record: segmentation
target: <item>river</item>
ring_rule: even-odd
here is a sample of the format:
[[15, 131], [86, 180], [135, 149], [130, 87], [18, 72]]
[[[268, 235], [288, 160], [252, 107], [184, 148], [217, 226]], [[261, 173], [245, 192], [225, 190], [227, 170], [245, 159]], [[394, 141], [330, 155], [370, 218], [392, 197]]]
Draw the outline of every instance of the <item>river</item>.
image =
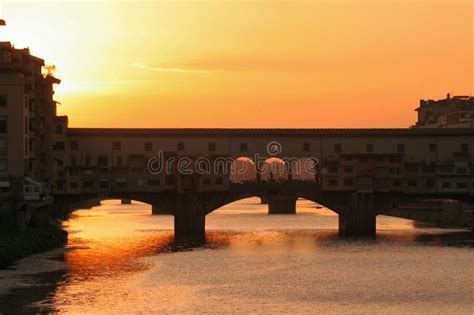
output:
[[408, 220], [381, 216], [377, 218], [377, 238], [373, 240], [346, 240], [337, 238], [337, 215], [326, 208], [317, 209], [314, 203], [304, 200], [298, 200], [297, 215], [266, 215], [266, 206], [259, 204], [259, 199], [253, 198], [231, 204], [208, 215], [206, 219], [207, 243], [199, 247], [173, 243], [173, 216], [152, 216], [150, 206], [143, 204], [121, 205], [116, 201], [108, 201], [93, 209], [76, 211], [64, 225], [69, 234], [67, 247], [26, 258], [9, 270], [0, 270], [0, 314], [47, 312], [62, 312], [75, 314], [146, 313], [265, 313], [269, 312], [292, 313], [457, 313], [474, 314], [474, 237], [472, 233], [462, 230], [439, 229], [420, 225]]

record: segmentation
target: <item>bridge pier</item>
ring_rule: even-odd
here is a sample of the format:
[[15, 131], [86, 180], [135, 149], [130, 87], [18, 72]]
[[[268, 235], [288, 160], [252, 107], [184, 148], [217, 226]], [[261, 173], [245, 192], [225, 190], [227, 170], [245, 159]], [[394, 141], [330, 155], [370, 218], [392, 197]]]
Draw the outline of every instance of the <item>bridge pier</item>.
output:
[[272, 195], [267, 197], [268, 207], [268, 214], [296, 214], [296, 203], [297, 197], [285, 195], [281, 194], [283, 195]]
[[374, 197], [372, 193], [353, 193], [349, 201], [349, 205], [343, 209], [342, 213], [339, 216], [339, 232], [341, 236], [348, 237], [375, 237], [376, 231], [376, 213], [374, 205]]
[[268, 200], [266, 196], [262, 196], [261, 198], [260, 196], [260, 203], [263, 204], [268, 204]]
[[175, 240], [182, 241], [201, 242], [205, 242], [205, 217], [206, 215], [200, 205], [199, 194], [192, 192], [186, 192], [178, 194], [176, 209], [174, 215], [174, 220]]

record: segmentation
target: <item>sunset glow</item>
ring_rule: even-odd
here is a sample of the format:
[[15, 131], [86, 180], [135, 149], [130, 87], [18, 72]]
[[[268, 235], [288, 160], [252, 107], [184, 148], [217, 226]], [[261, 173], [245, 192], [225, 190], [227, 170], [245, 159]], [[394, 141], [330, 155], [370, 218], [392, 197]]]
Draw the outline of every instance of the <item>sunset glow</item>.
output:
[[1, 30], [1, 40], [10, 41], [18, 47], [30, 47], [31, 51], [57, 67], [56, 76], [62, 80], [55, 97], [60, 103], [59, 114], [69, 115], [70, 127], [379, 127], [407, 127], [415, 121], [415, 111], [420, 98], [442, 98], [449, 92], [453, 95], [473, 95], [473, 1], [403, 1], [345, 1], [240, 2], [127, 2], [101, 1], [96, 3], [39, 1], [31, 2], [3, 1], [0, 13], [8, 25]]

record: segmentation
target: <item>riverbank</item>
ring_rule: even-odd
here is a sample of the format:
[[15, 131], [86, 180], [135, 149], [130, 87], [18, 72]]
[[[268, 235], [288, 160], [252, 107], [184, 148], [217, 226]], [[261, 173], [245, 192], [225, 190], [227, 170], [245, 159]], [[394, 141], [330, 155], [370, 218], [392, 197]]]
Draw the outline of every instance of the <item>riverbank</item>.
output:
[[40, 226], [23, 225], [18, 219], [18, 214], [14, 211], [12, 207], [5, 206], [0, 209], [0, 269], [6, 269], [20, 259], [30, 255], [36, 254], [58, 247], [62, 246], [66, 243], [68, 233], [57, 225], [51, 223]]

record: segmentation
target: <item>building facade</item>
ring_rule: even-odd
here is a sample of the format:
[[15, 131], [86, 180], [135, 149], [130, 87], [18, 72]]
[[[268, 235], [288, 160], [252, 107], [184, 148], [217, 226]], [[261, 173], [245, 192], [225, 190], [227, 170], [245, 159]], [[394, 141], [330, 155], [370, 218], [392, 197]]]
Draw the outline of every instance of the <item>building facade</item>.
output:
[[416, 110], [418, 113], [418, 122], [412, 127], [421, 128], [474, 128], [474, 97], [468, 96], [457, 96], [451, 97], [449, 93], [446, 99], [438, 100], [420, 100], [420, 105]]
[[3, 193], [28, 194], [30, 189], [37, 191], [44, 189], [53, 177], [52, 131], [56, 117], [56, 103], [53, 99], [54, 92], [53, 85], [61, 82], [52, 75], [43, 75], [42, 71], [45, 61], [30, 54], [29, 49], [17, 49], [8, 42], [1, 42], [0, 47], [0, 191]]
[[[180, 177], [175, 168], [159, 174], [152, 174], [147, 167], [148, 160], [161, 154], [165, 162], [170, 160], [177, 161], [183, 156], [193, 161], [203, 158], [213, 161], [220, 158], [230, 158], [231, 162], [243, 158], [251, 160], [255, 169], [252, 173], [258, 174], [265, 159], [313, 159], [318, 161], [319, 172], [313, 180], [320, 182], [321, 188], [326, 191], [391, 192], [421, 194], [474, 194], [474, 129], [266, 129], [102, 129], [68, 128], [63, 142], [58, 147], [62, 149], [56, 153], [56, 172], [52, 191], [56, 194], [78, 194], [118, 192], [157, 192], [180, 189]], [[230, 173], [222, 171], [198, 176], [194, 183], [196, 189], [202, 191], [227, 190], [232, 182]], [[266, 148], [270, 142], [278, 142], [282, 150], [278, 155], [269, 155]], [[259, 180], [257, 175], [253, 180]]]

